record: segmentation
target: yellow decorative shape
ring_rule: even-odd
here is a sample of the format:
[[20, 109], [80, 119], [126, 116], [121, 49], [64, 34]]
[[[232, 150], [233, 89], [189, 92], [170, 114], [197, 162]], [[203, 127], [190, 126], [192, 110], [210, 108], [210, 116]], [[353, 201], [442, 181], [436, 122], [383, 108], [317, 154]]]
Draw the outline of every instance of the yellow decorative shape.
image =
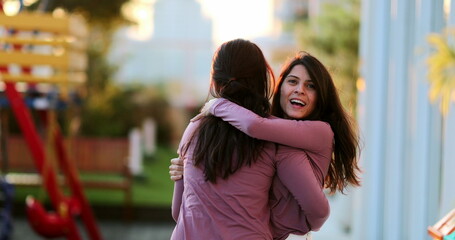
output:
[[1, 74], [1, 75], [0, 81], [17, 82], [38, 83], [50, 83], [54, 84], [58, 83], [79, 84], [84, 83], [86, 80], [86, 76], [85, 74], [81, 72], [77, 72], [73, 73], [69, 72], [71, 73], [61, 73], [51, 76], [42, 77], [40, 76], [29, 75], [21, 74], [23, 75]]
[[[13, 29], [16, 33], [11, 36], [0, 36], [0, 43], [9, 44], [11, 47], [0, 49], [0, 65], [6, 66], [12, 64], [18, 65], [24, 67], [47, 66], [55, 69], [54, 73], [49, 76], [38, 76], [23, 74], [18, 74], [0, 73], [0, 81], [39, 83], [68, 83], [75, 84], [85, 82], [86, 78], [85, 71], [87, 68], [88, 62], [86, 52], [88, 31], [84, 19], [79, 15], [72, 15], [61, 17], [55, 17], [50, 14], [40, 13], [30, 13], [24, 12], [13, 16], [8, 16], [0, 13], [0, 26], [6, 29]], [[19, 49], [11, 46], [19, 46], [27, 46]], [[24, 32], [28, 34], [20, 34]]]
[[84, 20], [82, 16], [78, 15], [71, 15], [67, 17], [58, 18], [54, 17], [50, 14], [42, 13], [32, 13], [25, 12], [12, 16], [8, 16], [4, 14], [0, 14], [0, 21], [1, 25], [7, 28], [19, 29], [23, 31], [36, 31], [49, 32], [58, 34], [62, 34], [71, 35], [80, 38], [86, 38], [88, 35], [88, 31]]
[[441, 111], [445, 116], [448, 112], [452, 96], [455, 92], [455, 47], [449, 44], [448, 38], [452, 35], [444, 34], [443, 35], [437, 34], [431, 34], [428, 38], [429, 43], [435, 48], [435, 51], [428, 59], [429, 70], [428, 77], [430, 84], [429, 97], [431, 101], [441, 100], [440, 105]]

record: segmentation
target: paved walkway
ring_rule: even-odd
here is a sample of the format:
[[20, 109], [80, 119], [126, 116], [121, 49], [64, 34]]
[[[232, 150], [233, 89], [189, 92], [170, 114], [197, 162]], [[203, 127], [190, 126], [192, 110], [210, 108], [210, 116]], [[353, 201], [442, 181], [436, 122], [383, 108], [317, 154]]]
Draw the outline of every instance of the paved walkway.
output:
[[[98, 220], [98, 225], [104, 240], [169, 240], [174, 227], [173, 223], [168, 221], [158, 222], [138, 222], [126, 223], [121, 221], [105, 220]], [[40, 237], [33, 231], [24, 217], [14, 217], [14, 228], [13, 235], [11, 240], [43, 240], [44, 238]], [[332, 218], [328, 220], [328, 221], [320, 232], [316, 232], [312, 233], [313, 240], [331, 240], [335, 239], [340, 240], [346, 240], [350, 239], [348, 234], [335, 227], [339, 226], [330, 221], [336, 220]], [[83, 239], [90, 239], [85, 234], [85, 228], [81, 227], [81, 234], [83, 234]], [[288, 240], [298, 240], [303, 239], [300, 237], [289, 237]], [[67, 240], [64, 238], [60, 238], [56, 240]]]
[[[103, 239], [108, 240], [169, 240], [174, 225], [170, 223], [135, 222], [128, 224], [121, 222], [98, 221], [98, 223]], [[27, 219], [21, 218], [14, 218], [14, 228], [13, 235], [11, 240], [40, 240], [44, 239], [36, 234], [28, 224]], [[80, 232], [85, 235], [85, 229], [83, 227]], [[88, 237], [84, 236], [84, 239], [89, 239]], [[67, 238], [61, 238], [62, 240]]]

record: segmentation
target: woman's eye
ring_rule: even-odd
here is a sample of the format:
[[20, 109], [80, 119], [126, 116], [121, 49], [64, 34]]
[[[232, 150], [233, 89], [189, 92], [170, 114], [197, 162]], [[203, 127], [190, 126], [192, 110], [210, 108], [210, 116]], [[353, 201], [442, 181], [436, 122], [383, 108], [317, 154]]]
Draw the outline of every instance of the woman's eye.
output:
[[313, 89], [315, 88], [315, 84], [311, 83], [310, 83], [306, 85], [308, 86], [306, 87]]
[[288, 79], [287, 82], [291, 84], [293, 84], [297, 83], [297, 80], [293, 79]]

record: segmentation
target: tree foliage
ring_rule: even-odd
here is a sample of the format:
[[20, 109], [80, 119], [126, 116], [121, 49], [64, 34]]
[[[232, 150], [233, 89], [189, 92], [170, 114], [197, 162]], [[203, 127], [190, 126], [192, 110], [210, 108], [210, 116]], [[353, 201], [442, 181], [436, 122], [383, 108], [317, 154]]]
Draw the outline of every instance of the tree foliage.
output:
[[356, 83], [358, 76], [358, 64], [359, 32], [360, 22], [359, 20], [360, 6], [359, 0], [340, 0], [323, 5], [320, 15], [313, 18], [306, 15], [297, 18], [294, 25], [299, 44], [300, 49], [304, 50], [319, 58], [328, 67], [331, 72], [340, 94], [343, 105], [349, 109], [354, 110], [357, 103], [357, 94]]
[[68, 112], [69, 117], [77, 126], [76, 134], [88, 136], [111, 137], [122, 137], [127, 136], [129, 131], [135, 127], [140, 127], [144, 119], [152, 118], [157, 122], [158, 139], [159, 143], [169, 143], [171, 136], [171, 127], [167, 112], [169, 105], [162, 90], [158, 87], [134, 86], [117, 85], [113, 80], [113, 76], [118, 68], [108, 62], [106, 57], [111, 45], [113, 33], [121, 26], [131, 23], [121, 14], [121, 7], [130, 0], [39, 0], [28, 7], [28, 11], [37, 11], [52, 12], [59, 8], [63, 9], [68, 13], [77, 13], [83, 15], [87, 21], [89, 30], [87, 53], [88, 57], [87, 82], [81, 89], [82, 103], [79, 107], [71, 108]]
[[39, 0], [27, 8], [33, 12], [38, 10], [46, 12], [51, 12], [58, 8], [64, 9], [70, 13], [79, 13], [83, 15], [90, 23], [103, 24], [106, 26], [110, 26], [114, 23], [121, 22], [125, 21], [125, 20], [121, 13], [121, 9], [124, 4], [130, 0], [98, 0], [94, 1], [90, 0]]
[[169, 143], [171, 137], [172, 127], [168, 118], [168, 113], [169, 105], [162, 91], [153, 86], [147, 87], [138, 85], [136, 86], [130, 86], [108, 85], [103, 94], [96, 94], [86, 100], [90, 100], [82, 109], [82, 127], [81, 131], [84, 135], [91, 136], [106, 136], [117, 137], [126, 136], [131, 129], [135, 127], [140, 127], [143, 122], [146, 118], [153, 118], [156, 122], [158, 126], [157, 138], [160, 143]]

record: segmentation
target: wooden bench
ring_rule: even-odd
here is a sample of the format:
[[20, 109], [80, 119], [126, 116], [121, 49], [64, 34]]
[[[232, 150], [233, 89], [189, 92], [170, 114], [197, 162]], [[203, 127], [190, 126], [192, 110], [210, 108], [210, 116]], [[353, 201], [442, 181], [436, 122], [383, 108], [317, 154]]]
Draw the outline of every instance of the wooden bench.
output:
[[[79, 137], [65, 141], [70, 159], [78, 170], [82, 184], [87, 189], [119, 190], [124, 192], [124, 217], [130, 220], [132, 209], [132, 185], [133, 181], [131, 172], [128, 166], [128, 138], [87, 138]], [[8, 182], [17, 186], [41, 186], [41, 178], [38, 174], [30, 153], [23, 138], [19, 136], [9, 136], [6, 141], [7, 159], [6, 166], [2, 161], [0, 164], [1, 168], [5, 174]], [[64, 179], [60, 177], [61, 185], [65, 184]], [[58, 170], [59, 166], [54, 166], [54, 169]]]

